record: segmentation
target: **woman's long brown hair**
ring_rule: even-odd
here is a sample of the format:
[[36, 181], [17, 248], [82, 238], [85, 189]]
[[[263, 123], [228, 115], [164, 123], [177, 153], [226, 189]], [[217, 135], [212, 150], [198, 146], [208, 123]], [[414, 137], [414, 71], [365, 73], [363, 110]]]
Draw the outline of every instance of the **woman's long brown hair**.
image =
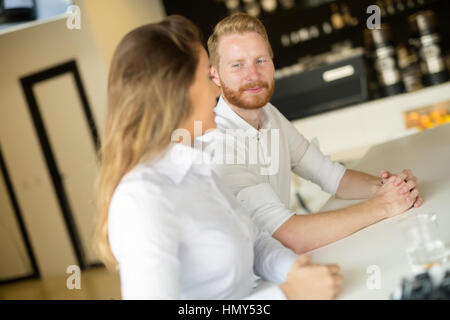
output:
[[106, 123], [100, 154], [101, 165], [97, 185], [96, 201], [99, 214], [95, 235], [95, 245], [97, 254], [109, 269], [117, 270], [118, 265], [111, 251], [108, 238], [108, 211], [114, 191], [125, 174], [142, 161], [153, 158], [164, 151], [169, 145], [172, 133], [190, 114], [189, 88], [193, 82], [198, 62], [198, 45], [202, 43], [199, 29], [182, 16], [169, 16], [159, 23], [145, 25], [135, 29], [125, 35], [116, 49], [112, 61], [108, 81], [108, 99]]

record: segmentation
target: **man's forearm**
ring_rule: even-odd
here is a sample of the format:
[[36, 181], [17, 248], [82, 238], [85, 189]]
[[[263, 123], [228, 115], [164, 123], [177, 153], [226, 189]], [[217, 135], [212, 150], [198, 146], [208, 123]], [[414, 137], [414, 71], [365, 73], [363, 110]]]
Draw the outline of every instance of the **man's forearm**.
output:
[[298, 254], [301, 254], [323, 246], [343, 238], [359, 230], [383, 219], [387, 216], [386, 210], [379, 204], [377, 199], [374, 198], [346, 208], [313, 214], [305, 215], [294, 215], [279, 228], [273, 235], [278, 240]]
[[368, 199], [372, 197], [375, 191], [377, 186], [379, 186], [381, 182], [381, 178], [362, 172], [354, 170], [347, 169], [345, 173], [340, 182], [339, 186], [335, 195], [336, 198], [349, 200]]

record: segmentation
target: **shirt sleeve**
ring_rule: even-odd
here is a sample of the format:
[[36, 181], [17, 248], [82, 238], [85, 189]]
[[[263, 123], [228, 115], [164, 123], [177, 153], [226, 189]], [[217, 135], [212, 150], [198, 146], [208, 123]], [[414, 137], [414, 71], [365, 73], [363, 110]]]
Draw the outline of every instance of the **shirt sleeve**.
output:
[[248, 220], [249, 225], [254, 238], [254, 273], [265, 281], [259, 285], [250, 295], [243, 299], [262, 300], [285, 300], [286, 298], [279, 285], [285, 281], [292, 266], [298, 257], [293, 251], [285, 247], [277, 240], [264, 231], [261, 231], [252, 221]]
[[293, 251], [285, 247], [277, 240], [265, 232], [260, 231], [254, 243], [254, 270], [255, 274], [261, 277], [263, 279], [278, 284], [285, 282], [288, 273], [294, 263], [298, 257]]
[[132, 190], [117, 190], [111, 202], [109, 214], [109, 240], [114, 255], [119, 264], [122, 298], [127, 299], [180, 299], [179, 277], [180, 267], [178, 258], [179, 242], [179, 227], [178, 220], [170, 204], [166, 199], [151, 192], [144, 185]]
[[[249, 217], [242, 213], [239, 216], [247, 226], [253, 242], [254, 259], [253, 268], [255, 274], [264, 280], [279, 284], [283, 283], [286, 279], [287, 275], [293, 264], [298, 259], [298, 255], [294, 253], [291, 249], [287, 248], [279, 241], [266, 232], [258, 228], [256, 224]], [[237, 210], [243, 210], [242, 206], [238, 204], [236, 205], [241, 207]]]
[[242, 218], [246, 221], [253, 241], [254, 259], [253, 272], [263, 280], [251, 294], [243, 299], [260, 300], [285, 300], [286, 298], [279, 285], [286, 281], [287, 276], [292, 266], [299, 256], [292, 251], [281, 244], [281, 243], [266, 232], [259, 229], [256, 225], [249, 217], [244, 215]]
[[336, 193], [343, 175], [345, 174], [346, 168], [337, 162], [331, 161], [328, 156], [324, 156], [314, 144], [310, 143], [305, 153], [301, 159], [297, 159], [297, 163], [293, 163], [293, 171], [298, 175], [317, 184], [325, 191], [333, 195]]
[[274, 106], [271, 110], [279, 115], [277, 117], [280, 122], [280, 126], [283, 130], [288, 141], [290, 153], [291, 167], [292, 171], [303, 178], [309, 180], [318, 185], [325, 191], [333, 195], [336, 193], [340, 182], [346, 170], [346, 168], [339, 163], [330, 160], [330, 157], [324, 155], [314, 143], [310, 143], [294, 126], [291, 122], [286, 119]]

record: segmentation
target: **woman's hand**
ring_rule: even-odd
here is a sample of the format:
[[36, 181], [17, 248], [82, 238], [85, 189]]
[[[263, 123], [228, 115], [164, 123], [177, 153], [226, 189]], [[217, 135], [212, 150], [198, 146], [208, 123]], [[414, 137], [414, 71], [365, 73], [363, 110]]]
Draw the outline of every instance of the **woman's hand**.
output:
[[334, 299], [339, 292], [343, 279], [342, 275], [339, 274], [340, 268], [334, 264], [325, 265], [311, 264], [310, 262], [311, 256], [301, 255], [293, 265], [288, 273], [286, 281], [280, 287], [288, 299], [293, 300], [311, 300]]

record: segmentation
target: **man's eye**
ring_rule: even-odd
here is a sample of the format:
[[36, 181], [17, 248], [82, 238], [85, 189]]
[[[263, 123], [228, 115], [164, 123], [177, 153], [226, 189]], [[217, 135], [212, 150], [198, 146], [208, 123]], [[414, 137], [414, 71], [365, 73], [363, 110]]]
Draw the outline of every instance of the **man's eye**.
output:
[[231, 65], [233, 66], [231, 67], [236, 68], [240, 67], [240, 64], [238, 63], [234, 64]]
[[267, 60], [263, 59], [258, 59], [257, 62], [258, 63], [260, 64], [265, 62]]

